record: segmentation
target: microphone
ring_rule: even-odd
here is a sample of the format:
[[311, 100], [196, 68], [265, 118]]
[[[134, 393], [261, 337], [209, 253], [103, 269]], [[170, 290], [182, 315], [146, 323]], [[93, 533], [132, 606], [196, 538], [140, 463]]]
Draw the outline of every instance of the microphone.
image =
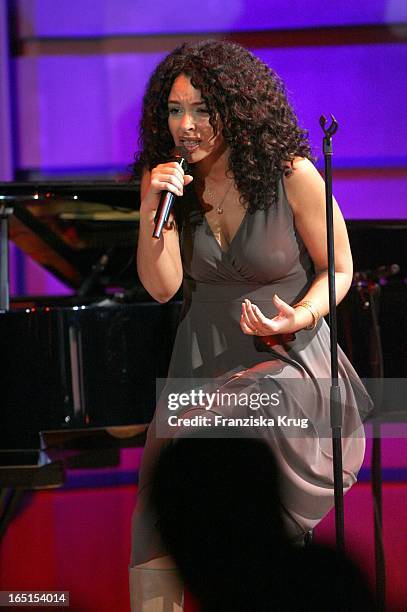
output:
[[[176, 196], [171, 191], [163, 191], [161, 195], [159, 204], [154, 219], [155, 225], [152, 237], [159, 239], [161, 236], [162, 230], [167, 221]], [[187, 172], [188, 166], [188, 153], [187, 148], [180, 146], [174, 148], [172, 158], [170, 161], [174, 161], [178, 162], [183, 170]]]
[[98, 287], [103, 273], [106, 267], [109, 262], [114, 250], [114, 247], [110, 247], [105, 253], [103, 253], [92, 268], [92, 272], [82, 283], [78, 291], [78, 295], [81, 297], [86, 297], [92, 295]]

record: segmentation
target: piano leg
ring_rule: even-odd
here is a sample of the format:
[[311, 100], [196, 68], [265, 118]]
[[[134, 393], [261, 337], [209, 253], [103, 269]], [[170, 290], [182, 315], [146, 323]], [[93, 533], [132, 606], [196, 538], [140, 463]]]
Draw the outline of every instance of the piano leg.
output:
[[0, 452], [0, 541], [6, 532], [9, 525], [16, 513], [26, 492], [35, 489], [55, 487], [61, 487], [65, 481], [65, 472], [63, 464], [59, 461], [51, 462], [43, 451], [35, 450], [21, 450], [13, 452]]
[[5, 488], [0, 490], [0, 542], [1, 542], [6, 532], [9, 525], [14, 517], [19, 506], [25, 494], [25, 490], [21, 489], [15, 489]]

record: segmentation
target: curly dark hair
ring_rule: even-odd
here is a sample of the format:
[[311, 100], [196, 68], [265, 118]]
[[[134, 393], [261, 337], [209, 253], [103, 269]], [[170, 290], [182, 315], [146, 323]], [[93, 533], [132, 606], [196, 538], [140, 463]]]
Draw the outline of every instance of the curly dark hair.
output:
[[184, 44], [173, 51], [159, 64], [151, 77], [144, 97], [139, 142], [141, 150], [136, 157], [134, 170], [139, 172], [142, 167], [152, 168], [166, 159], [170, 159], [174, 143], [168, 127], [168, 97], [175, 78], [182, 73], [189, 76], [194, 87], [199, 89], [208, 109], [211, 124], [216, 133], [218, 117], [222, 123], [222, 134], [229, 151], [229, 169], [232, 173], [243, 204], [252, 212], [260, 208], [266, 208], [276, 202], [278, 182], [283, 172], [290, 173], [293, 159], [297, 156], [312, 159], [307, 132], [299, 127], [297, 118], [287, 99], [284, 84], [274, 71], [247, 50], [237, 44], [224, 41], [208, 40], [197, 43]]

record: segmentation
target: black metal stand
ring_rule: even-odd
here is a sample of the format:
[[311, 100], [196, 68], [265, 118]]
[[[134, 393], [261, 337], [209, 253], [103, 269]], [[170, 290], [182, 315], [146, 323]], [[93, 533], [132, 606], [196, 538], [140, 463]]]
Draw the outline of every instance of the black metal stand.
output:
[[376, 591], [377, 612], [384, 612], [386, 608], [386, 567], [383, 537], [382, 492], [382, 474], [381, 451], [381, 427], [380, 423], [373, 423], [373, 441], [371, 465], [372, 490], [374, 511], [374, 525], [375, 559]]
[[13, 212], [13, 208], [6, 204], [7, 196], [2, 196], [0, 200], [0, 311], [5, 311], [9, 310], [9, 278], [8, 243], [8, 221], [10, 216]]
[[380, 277], [380, 268], [373, 273], [369, 271], [356, 273], [356, 287], [359, 293], [364, 310], [369, 310], [371, 321], [371, 335], [369, 341], [369, 351], [370, 373], [373, 378], [374, 389], [370, 389], [375, 402], [375, 414], [380, 418], [373, 421], [373, 438], [371, 462], [371, 481], [373, 502], [375, 555], [376, 597], [377, 612], [384, 612], [385, 608], [386, 586], [386, 573], [385, 556], [383, 540], [382, 489], [381, 437], [380, 413], [383, 397], [383, 390], [384, 368], [381, 335], [379, 321], [379, 303], [381, 288], [379, 283]]
[[[373, 441], [371, 465], [372, 481], [372, 490], [374, 510], [375, 567], [376, 573], [376, 594], [377, 608], [378, 612], [384, 612], [385, 608], [386, 584], [386, 578], [385, 557], [383, 541], [382, 490], [381, 440], [381, 427], [380, 422], [373, 423]], [[372, 374], [377, 381], [382, 381], [384, 377], [384, 370], [380, 328], [378, 318], [378, 299], [380, 296], [380, 286], [377, 282], [369, 285], [370, 303], [370, 310], [372, 321], [373, 337], [370, 344]], [[376, 401], [375, 412], [380, 411], [382, 400], [382, 390], [376, 394]]]
[[338, 551], [343, 551], [345, 546], [344, 537], [343, 475], [342, 458], [342, 413], [341, 396], [338, 378], [337, 331], [336, 295], [335, 278], [334, 241], [332, 187], [332, 137], [338, 129], [338, 124], [335, 118], [331, 115], [332, 122], [330, 126], [326, 127], [327, 120], [325, 116], [320, 116], [320, 124], [324, 132], [323, 149], [325, 164], [326, 223], [327, 231], [329, 298], [329, 312], [331, 355], [330, 417], [332, 436], [335, 511], [336, 541]]

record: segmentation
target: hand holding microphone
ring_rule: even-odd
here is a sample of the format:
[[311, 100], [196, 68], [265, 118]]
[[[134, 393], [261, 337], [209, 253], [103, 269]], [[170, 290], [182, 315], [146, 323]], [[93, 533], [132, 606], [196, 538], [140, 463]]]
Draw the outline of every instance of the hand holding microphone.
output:
[[160, 199], [154, 219], [155, 225], [152, 236], [158, 239], [161, 237], [162, 229], [168, 221], [171, 210], [174, 203], [174, 198], [183, 195], [183, 188], [193, 180], [193, 176], [184, 174], [188, 169], [188, 151], [183, 147], [175, 147], [173, 154], [172, 160], [166, 164], [161, 164], [152, 171], [151, 183], [152, 187], [156, 186], [161, 193]]

